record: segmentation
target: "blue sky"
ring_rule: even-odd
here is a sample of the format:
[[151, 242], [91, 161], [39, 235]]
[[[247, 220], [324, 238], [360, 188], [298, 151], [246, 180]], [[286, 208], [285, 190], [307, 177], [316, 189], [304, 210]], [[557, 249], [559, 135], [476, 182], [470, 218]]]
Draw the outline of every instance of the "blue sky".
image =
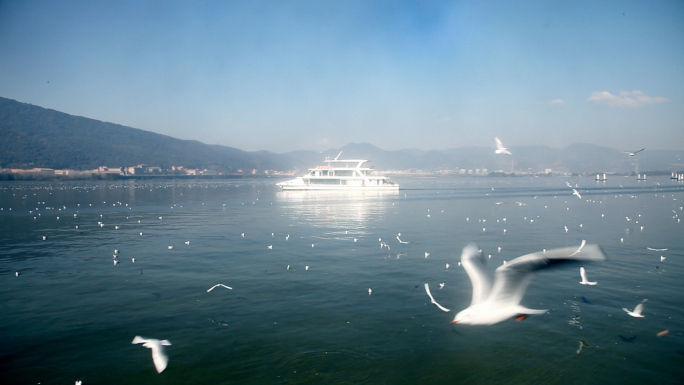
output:
[[591, 143], [623, 150], [684, 148], [684, 1], [278, 1], [61, 1], [0, 0], [0, 96], [69, 113], [173, 136], [254, 151], [326, 150], [354, 142], [367, 142], [387, 150], [417, 148], [426, 150], [476, 146], [494, 146], [493, 137], [498, 135], [506, 146], [545, 145], [559, 148], [574, 143]]

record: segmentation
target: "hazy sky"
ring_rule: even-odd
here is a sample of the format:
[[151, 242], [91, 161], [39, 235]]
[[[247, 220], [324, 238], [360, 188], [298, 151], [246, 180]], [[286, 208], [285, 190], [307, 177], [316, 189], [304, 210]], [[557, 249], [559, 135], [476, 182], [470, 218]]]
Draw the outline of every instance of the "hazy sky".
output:
[[538, 145], [561, 147], [574, 143], [593, 143], [622, 150], [651, 149], [684, 149], [684, 1], [664, 1], [375, 1], [371, 0], [257, 1], [130, 1], [58, 0], [52, 1], [0, 0], [0, 96], [69, 113], [206, 143], [281, 153], [299, 149], [322, 150], [365, 141], [386, 150], [411, 148], [432, 149], [494, 145], [493, 136], [499, 136], [507, 146]]

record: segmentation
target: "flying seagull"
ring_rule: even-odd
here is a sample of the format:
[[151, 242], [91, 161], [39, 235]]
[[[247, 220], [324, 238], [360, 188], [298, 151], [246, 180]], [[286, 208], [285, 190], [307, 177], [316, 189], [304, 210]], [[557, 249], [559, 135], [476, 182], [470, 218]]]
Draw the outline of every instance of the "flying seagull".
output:
[[497, 154], [501, 154], [512, 155], [510, 151], [505, 147], [503, 145], [501, 141], [498, 137], [494, 137], [496, 148], [495, 153]]
[[645, 317], [640, 313], [642, 313], [645, 302], [647, 302], [647, 299], [645, 299], [637, 305], [636, 306], [633, 311], [631, 311], [626, 308], [622, 308], [622, 310], [624, 310], [628, 314], [633, 317], [641, 318]]
[[642, 148], [642, 149], [632, 152], [626, 151], [622, 151], [622, 153], [630, 154], [628, 155], [630, 156], [634, 156], [638, 153], [645, 150], [645, 148]]
[[225, 285], [221, 284], [217, 284], [213, 286], [206, 291], [209, 292], [213, 290], [215, 288], [221, 286], [219, 287], [224, 287], [224, 288], [232, 290], [232, 287], [229, 287]]
[[577, 190], [573, 188], [572, 191], [573, 189], [573, 195], [577, 196], [580, 199], [582, 199], [581, 195]]
[[582, 281], [580, 282], [579, 283], [583, 285], [595, 285], [598, 283], [596, 282], [592, 282], [588, 281], [585, 269], [584, 267], [580, 267], [580, 273]]
[[[451, 310], [446, 308], [445, 308], [435, 301], [430, 291], [428, 283], [425, 283], [424, 286], [426, 292], [430, 299], [432, 304], [434, 304], [440, 309], [445, 312], [449, 312]], [[440, 284], [440, 286], [442, 285], [444, 284]]]
[[137, 344], [142, 343], [145, 348], [150, 348], [152, 352], [152, 356], [155, 367], [158, 373], [160, 373], [167, 367], [168, 361], [168, 357], [164, 350], [164, 346], [169, 346], [172, 344], [167, 340], [149, 339], [138, 336], [135, 336], [131, 344]]
[[476, 245], [471, 243], [464, 248], [461, 256], [462, 264], [471, 281], [473, 288], [472, 300], [470, 306], [457, 314], [451, 323], [482, 325], [492, 325], [514, 317], [521, 320], [530, 314], [542, 314], [548, 310], [530, 309], [519, 304], [527, 286], [536, 271], [566, 262], [591, 261], [602, 261], [606, 258], [600, 247], [594, 244], [587, 245], [578, 253], [575, 247], [562, 248], [528, 254], [517, 258], [502, 265], [496, 269], [493, 284], [490, 276], [485, 269], [486, 258]]

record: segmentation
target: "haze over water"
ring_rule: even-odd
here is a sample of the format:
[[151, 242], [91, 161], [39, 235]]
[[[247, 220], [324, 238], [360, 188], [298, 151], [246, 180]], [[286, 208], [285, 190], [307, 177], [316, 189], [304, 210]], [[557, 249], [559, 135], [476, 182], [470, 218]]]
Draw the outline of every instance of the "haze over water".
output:
[[[641, 181], [621, 177], [598, 183], [588, 178], [402, 178], [400, 192], [280, 192], [274, 180], [176, 181], [2, 182], [0, 188], [0, 378], [3, 384], [70, 384], [79, 379], [85, 384], [236, 384], [297, 384], [558, 383], [679, 383], [684, 377], [684, 313], [681, 299], [684, 264], [683, 184], [664, 177]], [[584, 265], [594, 286], [580, 286], [579, 265], [566, 266], [535, 275], [521, 304], [550, 312], [518, 322], [512, 320], [489, 326], [448, 325], [456, 313], [470, 304], [471, 282], [458, 263], [463, 246], [474, 241], [490, 258], [491, 271], [506, 261], [538, 250], [580, 245], [583, 240], [601, 245], [609, 259], [603, 263]], [[168, 368], [158, 375], [148, 349], [130, 343], [135, 335], [170, 340]], [[621, 308], [632, 309], [645, 298], [644, 318], [631, 318]], [[428, 283], [436, 300], [452, 312], [444, 313], [431, 303], [422, 285]], [[233, 288], [206, 291], [219, 282]], [[572, 195], [572, 187], [581, 193], [582, 199]], [[391, 249], [380, 247], [380, 237]]]

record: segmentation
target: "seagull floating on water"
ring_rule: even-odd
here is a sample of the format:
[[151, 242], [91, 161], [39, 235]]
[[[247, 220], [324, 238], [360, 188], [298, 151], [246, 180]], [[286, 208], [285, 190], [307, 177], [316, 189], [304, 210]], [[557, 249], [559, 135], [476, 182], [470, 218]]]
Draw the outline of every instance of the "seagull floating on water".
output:
[[490, 276], [485, 269], [486, 259], [482, 253], [475, 244], [469, 244], [463, 250], [461, 258], [463, 266], [471, 281], [473, 288], [472, 300], [470, 306], [457, 314], [451, 323], [473, 324], [480, 325], [492, 325], [514, 317], [521, 320], [530, 314], [544, 314], [547, 310], [530, 309], [519, 304], [534, 272], [556, 265], [567, 262], [590, 261], [602, 261], [606, 259], [605, 255], [597, 245], [587, 245], [578, 253], [572, 254], [577, 250], [573, 247], [556, 249], [528, 254], [517, 258], [497, 268], [493, 282]]
[[636, 306], [633, 311], [630, 311], [630, 310], [626, 308], [622, 308], [626, 313], [633, 317], [641, 318], [645, 317], [642, 314], [643, 308], [646, 301], [647, 303], [647, 299], [645, 299], [637, 305]]
[[496, 148], [495, 153], [497, 154], [501, 154], [512, 155], [510, 151], [505, 147], [503, 145], [501, 141], [498, 137], [494, 137]]
[[398, 233], [396, 237], [396, 239], [400, 242], [398, 243], [405, 244], [409, 243], [410, 242], [403, 241], [400, 239], [401, 233]]
[[150, 339], [139, 337], [141, 336], [135, 336], [131, 344], [137, 344], [142, 343], [144, 347], [151, 349], [153, 361], [156, 369], [159, 374], [167, 367], [168, 361], [168, 357], [164, 350], [164, 346], [169, 346], [172, 344], [167, 340]]

